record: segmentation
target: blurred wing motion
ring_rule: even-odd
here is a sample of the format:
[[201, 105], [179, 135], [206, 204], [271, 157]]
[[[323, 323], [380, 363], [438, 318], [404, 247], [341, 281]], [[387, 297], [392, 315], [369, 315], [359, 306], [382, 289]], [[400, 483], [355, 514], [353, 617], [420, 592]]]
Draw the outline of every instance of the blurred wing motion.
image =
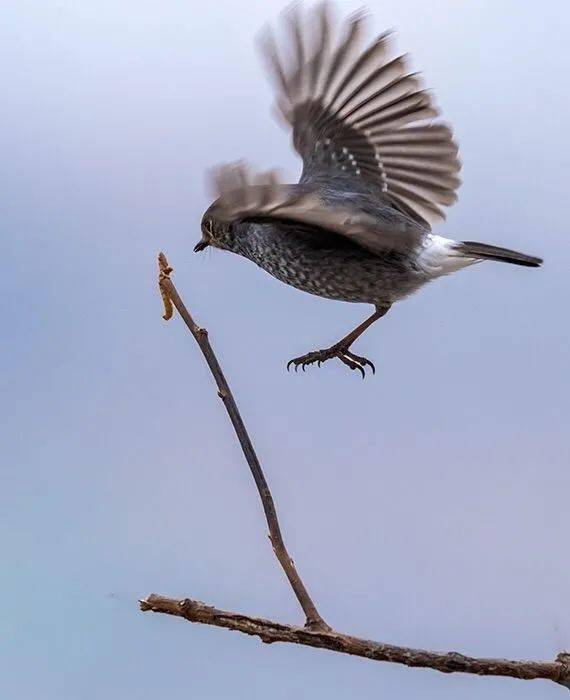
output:
[[284, 19], [288, 41], [283, 52], [269, 29], [261, 38], [261, 48], [278, 88], [277, 108], [292, 128], [294, 147], [302, 157], [304, 166], [301, 182], [320, 181], [350, 191], [358, 178], [377, 188], [386, 202], [422, 224], [444, 218], [443, 207], [455, 203], [460, 163], [450, 127], [433, 119], [438, 115], [429, 93], [422, 89], [417, 75], [408, 73], [405, 57], [390, 58], [390, 34], [383, 33], [366, 48], [362, 46], [364, 16], [356, 15], [345, 22], [339, 37], [334, 39], [327, 3], [322, 3], [312, 12], [302, 16], [298, 7], [288, 10]]
[[301, 185], [289, 185], [280, 183], [275, 170], [252, 176], [244, 164], [239, 163], [220, 166], [212, 172], [212, 183], [217, 199], [207, 212], [223, 222], [243, 221], [270, 222], [295, 222], [309, 227], [316, 236], [328, 233], [338, 234], [375, 253], [390, 251], [406, 251], [418, 244], [422, 230], [415, 226], [406, 226], [402, 224], [379, 223], [377, 219], [356, 209], [325, 203], [314, 189]]

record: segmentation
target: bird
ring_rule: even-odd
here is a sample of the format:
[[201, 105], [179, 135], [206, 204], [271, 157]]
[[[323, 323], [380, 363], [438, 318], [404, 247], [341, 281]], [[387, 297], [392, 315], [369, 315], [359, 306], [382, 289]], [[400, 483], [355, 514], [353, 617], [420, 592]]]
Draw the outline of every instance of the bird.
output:
[[368, 14], [362, 10], [338, 22], [328, 1], [309, 9], [296, 5], [282, 13], [280, 32], [265, 28], [257, 42], [276, 89], [276, 113], [291, 131], [293, 147], [302, 158], [302, 172], [297, 184], [284, 183], [277, 169], [256, 172], [242, 161], [216, 166], [209, 173], [215, 199], [201, 220], [201, 238], [194, 249], [197, 253], [209, 246], [242, 255], [283, 283], [326, 299], [374, 305], [374, 313], [332, 346], [291, 359], [286, 367], [303, 368], [335, 359], [364, 376], [368, 368], [375, 373], [374, 362], [352, 351], [353, 343], [396, 302], [406, 298], [432, 280], [485, 260], [539, 268], [543, 259], [487, 243], [453, 240], [435, 233], [431, 227], [445, 219], [445, 208], [456, 202], [461, 162], [451, 126], [442, 121], [431, 92], [424, 88], [420, 74], [411, 72], [407, 55], [393, 55], [393, 31], [384, 32], [370, 42], [364, 40]]

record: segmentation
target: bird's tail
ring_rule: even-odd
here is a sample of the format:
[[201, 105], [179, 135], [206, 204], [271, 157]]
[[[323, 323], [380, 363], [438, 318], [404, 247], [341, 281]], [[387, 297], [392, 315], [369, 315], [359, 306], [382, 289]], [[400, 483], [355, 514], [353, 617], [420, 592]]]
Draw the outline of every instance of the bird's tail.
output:
[[460, 255], [478, 260], [491, 260], [509, 263], [517, 265], [532, 267], [538, 267], [544, 262], [541, 258], [525, 254], [509, 249], [482, 243], [467, 241], [457, 243], [455, 249]]

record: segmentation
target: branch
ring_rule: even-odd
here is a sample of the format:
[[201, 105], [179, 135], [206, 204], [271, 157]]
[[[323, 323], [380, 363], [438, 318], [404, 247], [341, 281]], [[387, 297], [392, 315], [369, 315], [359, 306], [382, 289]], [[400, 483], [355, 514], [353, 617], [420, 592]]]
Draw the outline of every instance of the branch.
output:
[[287, 625], [264, 619], [216, 609], [198, 601], [187, 599], [179, 600], [153, 594], [140, 602], [141, 610], [158, 612], [181, 617], [189, 621], [221, 627], [260, 637], [264, 643], [284, 642], [304, 645], [375, 660], [401, 664], [411, 667], [429, 668], [445, 673], [459, 672], [483, 675], [511, 677], [524, 680], [539, 679], [551, 680], [570, 689], [570, 653], [560, 653], [554, 662], [517, 661], [502, 659], [468, 657], [456, 652], [441, 653], [386, 644], [358, 638], [330, 630], [315, 630]]
[[229, 416], [258, 490], [265, 514], [269, 530], [269, 536], [274, 552], [286, 575], [306, 617], [306, 626], [311, 629], [329, 629], [317, 610], [305, 587], [285, 546], [281, 532], [273, 499], [263, 472], [231, 391], [215, 354], [210, 344], [207, 330], [198, 326], [186, 308], [170, 278], [171, 269], [164, 254], [159, 253], [159, 287], [165, 308], [164, 320], [169, 320], [173, 313], [172, 305], [174, 305], [198, 344], [204, 356], [218, 388], [218, 395], [222, 400]]
[[260, 496], [269, 528], [269, 536], [275, 553], [306, 616], [306, 624], [303, 628], [217, 609], [198, 601], [187, 599], [179, 600], [152, 594], [146, 599], [140, 601], [140, 610], [157, 612], [180, 617], [192, 622], [222, 627], [258, 637], [265, 643], [285, 642], [320, 648], [379, 661], [385, 661], [413, 667], [429, 668], [446, 673], [460, 672], [480, 675], [503, 676], [525, 680], [544, 679], [553, 681], [570, 689], [570, 652], [559, 653], [554, 662], [542, 662], [470, 657], [454, 652], [442, 653], [391, 645], [358, 638], [334, 631], [323, 621], [296, 570], [283, 541], [272, 496], [237, 406], [208, 338], [208, 332], [197, 325], [186, 308], [170, 278], [171, 269], [164, 255], [159, 253], [159, 285], [165, 308], [164, 320], [171, 319], [174, 305], [199, 345], [218, 387], [218, 393], [227, 411], [249, 466]]

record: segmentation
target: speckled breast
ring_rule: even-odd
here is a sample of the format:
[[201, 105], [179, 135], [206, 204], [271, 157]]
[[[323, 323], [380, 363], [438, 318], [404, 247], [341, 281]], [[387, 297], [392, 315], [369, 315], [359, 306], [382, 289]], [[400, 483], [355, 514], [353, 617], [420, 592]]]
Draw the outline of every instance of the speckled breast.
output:
[[412, 293], [428, 280], [398, 254], [391, 253], [381, 256], [375, 255], [343, 238], [330, 234], [304, 230], [294, 225], [253, 224], [247, 236], [242, 238], [236, 252], [246, 257], [277, 279], [300, 290], [329, 299], [380, 305], [393, 302]]

